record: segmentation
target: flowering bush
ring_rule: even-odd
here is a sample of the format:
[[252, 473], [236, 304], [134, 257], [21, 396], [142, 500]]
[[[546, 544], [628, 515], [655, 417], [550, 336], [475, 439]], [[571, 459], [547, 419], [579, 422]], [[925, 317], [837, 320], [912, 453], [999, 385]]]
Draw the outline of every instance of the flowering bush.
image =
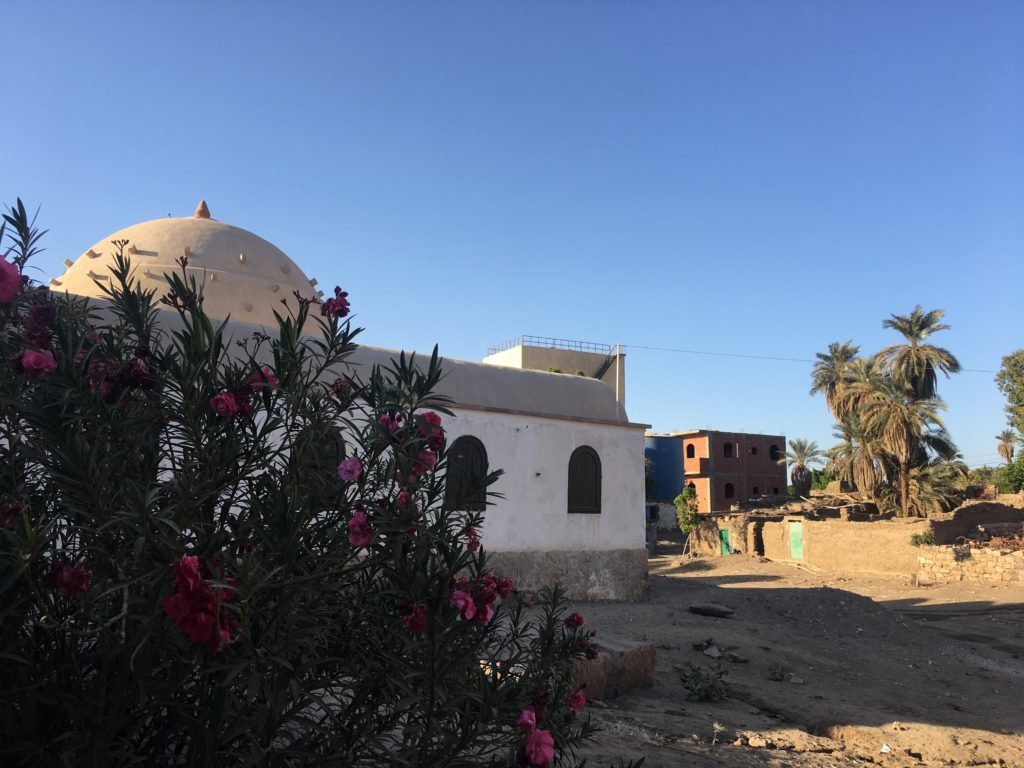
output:
[[344, 363], [355, 347], [347, 294], [339, 289], [314, 312], [315, 301], [299, 297], [280, 309], [277, 338], [259, 334], [229, 342], [226, 327], [203, 314], [201, 292], [185, 270], [168, 275], [169, 293], [161, 298], [136, 287], [120, 240], [104, 306], [50, 293], [23, 278], [26, 262], [38, 251], [38, 235], [20, 202], [5, 215], [7, 248], [0, 266], [0, 405], [0, 762], [4, 765], [274, 766], [339, 765], [443, 766], [456, 765], [533, 766], [574, 764], [576, 747], [593, 732], [584, 712], [585, 696], [572, 685], [574, 663], [595, 652], [577, 614], [566, 619], [557, 589], [528, 609], [508, 579], [491, 572], [477, 533], [483, 515], [444, 506], [444, 400], [432, 394], [442, 372], [437, 355], [422, 363], [403, 357], [360, 378]]

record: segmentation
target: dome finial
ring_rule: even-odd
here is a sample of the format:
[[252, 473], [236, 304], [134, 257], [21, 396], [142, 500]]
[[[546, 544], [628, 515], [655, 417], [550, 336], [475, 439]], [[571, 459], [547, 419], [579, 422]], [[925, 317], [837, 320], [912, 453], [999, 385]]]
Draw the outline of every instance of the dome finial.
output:
[[201, 200], [195, 210], [194, 215], [197, 218], [210, 219], [211, 215], [209, 209], [205, 200]]

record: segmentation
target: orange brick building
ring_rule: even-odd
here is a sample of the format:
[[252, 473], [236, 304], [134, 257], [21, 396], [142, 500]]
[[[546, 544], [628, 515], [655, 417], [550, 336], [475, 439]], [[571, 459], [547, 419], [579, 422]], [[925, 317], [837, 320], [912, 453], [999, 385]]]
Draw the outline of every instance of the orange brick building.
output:
[[672, 434], [682, 439], [684, 484], [695, 489], [699, 512], [706, 513], [728, 511], [732, 504], [765, 495], [785, 494], [787, 487], [786, 465], [777, 462], [786, 455], [785, 436], [723, 432], [708, 430], [690, 430]]

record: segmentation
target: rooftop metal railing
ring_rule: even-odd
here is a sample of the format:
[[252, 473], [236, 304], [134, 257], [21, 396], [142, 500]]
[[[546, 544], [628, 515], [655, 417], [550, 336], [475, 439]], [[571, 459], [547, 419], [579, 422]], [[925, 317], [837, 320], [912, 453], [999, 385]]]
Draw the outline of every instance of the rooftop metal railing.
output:
[[[541, 336], [523, 335], [511, 339], [494, 347], [488, 348], [488, 356], [519, 346], [528, 346], [552, 348], [573, 351], [588, 352], [606, 355], [611, 355], [613, 351], [613, 346], [606, 344]], [[621, 345], [616, 345], [615, 350], [619, 351]]]

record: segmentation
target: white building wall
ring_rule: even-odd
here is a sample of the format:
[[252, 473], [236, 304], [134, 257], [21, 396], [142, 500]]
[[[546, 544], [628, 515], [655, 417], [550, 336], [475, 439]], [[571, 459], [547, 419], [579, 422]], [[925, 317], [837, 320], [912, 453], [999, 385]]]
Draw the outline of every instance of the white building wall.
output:
[[[505, 495], [486, 510], [481, 538], [488, 551], [537, 551], [642, 549], [645, 545], [644, 470], [644, 427], [623, 426], [460, 409], [444, 420], [450, 443], [460, 436], [470, 434], [482, 441], [487, 451], [490, 469], [504, 469], [504, 474], [489, 490]], [[602, 473], [602, 510], [600, 514], [568, 514], [568, 463], [573, 450], [585, 444], [594, 449], [600, 458]]]

